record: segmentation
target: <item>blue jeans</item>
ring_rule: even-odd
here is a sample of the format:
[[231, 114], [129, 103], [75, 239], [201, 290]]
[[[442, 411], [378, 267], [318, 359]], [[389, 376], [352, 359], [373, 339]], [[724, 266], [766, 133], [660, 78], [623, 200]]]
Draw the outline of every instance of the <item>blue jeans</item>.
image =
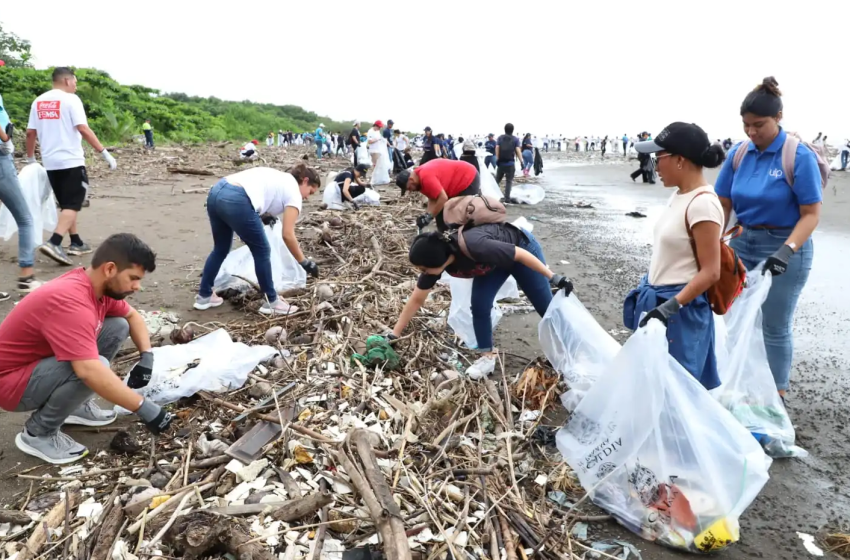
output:
[[210, 221], [214, 243], [214, 247], [205, 264], [199, 291], [200, 297], [211, 297], [214, 281], [224, 261], [231, 249], [234, 232], [246, 243], [253, 257], [256, 275], [260, 286], [270, 303], [276, 301], [277, 295], [273, 281], [270, 257], [270, 248], [262, 223], [247, 194], [243, 188], [229, 184], [225, 179], [221, 179], [210, 191], [207, 201], [207, 211]]
[[151, 130], [143, 130], [146, 142], [146, 147], [154, 148], [153, 134]]
[[[812, 266], [813, 256], [813, 242], [810, 237], [791, 258], [785, 273], [774, 278], [768, 297], [762, 307], [764, 339], [768, 361], [778, 390], [788, 390], [793, 356], [793, 336], [792, 331], [794, 312], [801, 292], [806, 283]], [[731, 241], [730, 245], [736, 251], [748, 270], [752, 270], [770, 256], [783, 245], [792, 231], [792, 228], [774, 229], [753, 229], [746, 228], [741, 236]]]
[[841, 170], [846, 170], [848, 163], [848, 159], [850, 159], [850, 152], [843, 151], [842, 153], [841, 151]]
[[496, 159], [495, 155], [490, 154], [492, 155], [489, 155], [485, 156], [484, 163], [485, 163], [485, 167], [490, 166], [494, 168], [497, 166]]
[[317, 159], [321, 159], [322, 157], [323, 142], [317, 140], [316, 145], [316, 155]]
[[7, 155], [0, 155], [0, 200], [10, 211], [18, 227], [18, 240], [19, 244], [18, 255], [19, 267], [24, 268], [32, 267], [34, 263], [34, 250], [40, 240], [35, 238], [38, 233], [34, 231], [33, 220], [21, 189], [11, 154]]
[[533, 167], [534, 159], [533, 152], [530, 150], [526, 150], [522, 152], [523, 160], [523, 170], [529, 170]]
[[[497, 293], [507, 279], [509, 275], [513, 276], [540, 316], [543, 317], [552, 299], [551, 289], [547, 278], [541, 274], [519, 263], [515, 263], [510, 270], [496, 269], [485, 275], [474, 277], [471, 298], [471, 314], [479, 351], [488, 351], [492, 349], [492, 338], [493, 328], [491, 322], [491, 312]], [[520, 242], [519, 247], [531, 253], [545, 264], [545, 259], [540, 245], [530, 232], [524, 232], [528, 239]]]

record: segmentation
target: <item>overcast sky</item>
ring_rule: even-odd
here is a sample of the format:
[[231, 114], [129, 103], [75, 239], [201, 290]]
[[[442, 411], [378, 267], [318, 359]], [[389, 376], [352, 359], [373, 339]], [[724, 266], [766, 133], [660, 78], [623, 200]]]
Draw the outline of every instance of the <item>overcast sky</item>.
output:
[[784, 94], [786, 126], [810, 137], [823, 130], [833, 141], [850, 136], [850, 112], [847, 107], [849, 2], [703, 1], [610, 1], [494, 2], [458, 0], [454, 2], [253, 0], [244, 2], [149, 0], [135, 3], [91, 1], [78, 5], [65, 1], [43, 0], [35, 8], [24, 2], [5, 1], [0, 16], [4, 28], [32, 41], [36, 66], [70, 65], [103, 69], [120, 82], [197, 95], [295, 105], [338, 119], [393, 119], [402, 130], [420, 130], [427, 125], [447, 133], [499, 133], [507, 120], [515, 124], [518, 132], [567, 135], [632, 135], [644, 129], [656, 133], [668, 122], [681, 120], [699, 123], [712, 138], [743, 136], [738, 109], [746, 93], [768, 75], [775, 75]]

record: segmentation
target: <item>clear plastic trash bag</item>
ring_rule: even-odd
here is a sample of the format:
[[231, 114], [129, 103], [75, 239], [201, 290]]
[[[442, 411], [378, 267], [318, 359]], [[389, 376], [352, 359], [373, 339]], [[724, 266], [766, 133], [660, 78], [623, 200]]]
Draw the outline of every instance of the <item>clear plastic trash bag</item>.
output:
[[377, 143], [380, 147], [380, 156], [374, 168], [371, 178], [371, 183], [374, 185], [384, 185], [390, 183], [390, 173], [392, 169], [392, 163], [390, 159], [385, 141], [383, 139]]
[[759, 441], [768, 455], [775, 458], [790, 457], [804, 457], [809, 454], [803, 449], [795, 445], [795, 430], [778, 393], [767, 359], [762, 326], [762, 306], [768, 295], [772, 282], [772, 274], [761, 275], [762, 266], [758, 266], [747, 275], [747, 286], [725, 316], [727, 335], [727, 355], [725, 363], [719, 361], [718, 371], [721, 381], [721, 386], [710, 392]]
[[[58, 216], [56, 205], [46, 170], [39, 164], [35, 163], [25, 166], [18, 174], [18, 181], [33, 222], [34, 247], [43, 243], [43, 231], [53, 232], [57, 226]], [[0, 237], [7, 242], [18, 230], [17, 224], [8, 208], [4, 204], [0, 212]]]
[[511, 197], [516, 199], [519, 203], [533, 205], [537, 204], [545, 198], [545, 191], [542, 186], [529, 183], [523, 184], [513, 184], [511, 191]]
[[[282, 223], [279, 219], [273, 228], [264, 227], [271, 251], [270, 257], [275, 290], [279, 292], [290, 289], [306, 286], [307, 277], [306, 272], [288, 250], [282, 239]], [[214, 290], [218, 291], [230, 288], [245, 292], [250, 286], [238, 276], [257, 283], [253, 257], [248, 246], [242, 246], [229, 254], [223, 263], [214, 281]]]
[[538, 327], [540, 343], [547, 358], [556, 370], [561, 374], [569, 389], [561, 398], [566, 410], [573, 410], [587, 392], [606, 369], [622, 347], [596, 320], [584, 306], [574, 293], [567, 297], [560, 290], [554, 297]]
[[558, 448], [593, 502], [607, 511], [621, 524], [643, 538], [683, 550], [706, 552], [719, 549], [739, 539], [739, 517], [755, 498], [767, 481], [771, 460], [747, 430], [701, 386], [668, 352], [665, 327], [659, 320], [651, 320], [647, 326], [635, 332], [579, 404], [556, 438]]
[[[136, 391], [142, 396], [160, 405], [165, 405], [195, 394], [200, 391], [220, 392], [237, 389], [243, 386], [249, 373], [261, 362], [275, 355], [278, 351], [270, 346], [248, 346], [243, 343], [233, 342], [227, 330], [219, 329], [187, 344], [158, 347], [153, 348], [154, 364], [151, 380], [147, 386]], [[128, 411], [116, 405], [114, 410], [121, 414], [130, 414]]]

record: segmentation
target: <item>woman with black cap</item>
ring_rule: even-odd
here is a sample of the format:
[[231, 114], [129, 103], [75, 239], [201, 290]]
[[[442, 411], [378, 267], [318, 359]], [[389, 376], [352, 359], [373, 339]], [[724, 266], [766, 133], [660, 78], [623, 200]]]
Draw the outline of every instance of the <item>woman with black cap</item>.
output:
[[624, 304], [624, 322], [626, 327], [635, 330], [654, 318], [666, 324], [670, 354], [708, 390], [720, 386], [714, 347], [714, 317], [706, 292], [720, 277], [720, 234], [724, 221], [722, 208], [714, 189], [703, 176], [703, 168], [717, 168], [725, 158], [721, 145], [712, 145], [706, 133], [698, 125], [676, 122], [669, 125], [655, 139], [636, 143], [634, 148], [641, 154], [656, 153], [658, 173], [665, 187], [676, 187], [677, 191], [655, 225], [653, 248], [648, 276], [643, 277], [638, 287], [628, 295]]
[[436, 218], [437, 226], [441, 232], [446, 228], [442, 215], [443, 207], [448, 199], [463, 196], [469, 196], [479, 194], [480, 190], [480, 177], [476, 168], [467, 162], [444, 159], [437, 159], [413, 169], [405, 169], [396, 176], [396, 184], [401, 188], [401, 197], [409, 191], [420, 192], [428, 199], [427, 213], [420, 215], [417, 219], [417, 226], [421, 229], [429, 224], [432, 218]]
[[751, 270], [763, 263], [763, 271], [772, 273], [773, 279], [769, 294], [762, 308], [765, 345], [768, 360], [778, 391], [783, 398], [788, 387], [793, 356], [792, 323], [799, 296], [808, 279], [813, 259], [812, 234], [818, 225], [822, 202], [822, 178], [816, 154], [794, 135], [786, 132], [780, 125], [783, 115], [783, 104], [776, 80], [770, 76], [744, 99], [740, 111], [748, 140], [732, 148], [717, 180], [717, 191], [728, 222], [732, 209], [743, 226], [743, 234], [729, 243], [737, 252], [747, 268]]
[[343, 202], [349, 202], [353, 205], [355, 210], [359, 210], [359, 206], [355, 199], [365, 193], [367, 188], [371, 188], [371, 185], [365, 182], [364, 180], [369, 168], [366, 164], [358, 164], [357, 166], [348, 168], [336, 175], [334, 180], [338, 186], [341, 196]]
[[478, 351], [483, 354], [466, 371], [472, 379], [481, 379], [494, 371], [497, 350], [493, 348], [491, 314], [496, 295], [509, 275], [513, 276], [540, 316], [544, 315], [552, 299], [551, 288], [564, 289], [568, 296], [573, 288], [570, 280], [547, 269], [541, 247], [532, 234], [507, 223], [478, 225], [462, 231], [465, 250], [461, 249], [457, 231], [450, 233], [432, 232], [418, 235], [412, 242], [409, 253], [410, 262], [421, 271], [415, 288], [388, 338], [393, 339], [399, 337], [426, 300], [429, 293], [444, 272], [459, 278], [473, 278], [471, 301], [471, 310]]
[[439, 147], [437, 138], [434, 137], [431, 127], [425, 127], [424, 131], [425, 134], [422, 140], [423, 155], [419, 164], [420, 166], [430, 161], [438, 158], [437, 151], [436, 151]]

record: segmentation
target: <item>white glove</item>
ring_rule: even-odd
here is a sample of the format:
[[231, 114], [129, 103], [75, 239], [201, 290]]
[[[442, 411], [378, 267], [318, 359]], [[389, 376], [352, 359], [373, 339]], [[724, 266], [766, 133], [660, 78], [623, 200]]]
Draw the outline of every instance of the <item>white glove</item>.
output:
[[33, 164], [38, 162], [34, 156], [27, 156], [26, 159], [27, 164]]
[[0, 155], [8, 155], [14, 153], [14, 146], [10, 137], [9, 141], [4, 142], [0, 142]]
[[113, 156], [112, 156], [105, 147], [101, 153], [102, 158], [106, 161], [109, 166], [110, 170], [117, 170], [117, 163]]

